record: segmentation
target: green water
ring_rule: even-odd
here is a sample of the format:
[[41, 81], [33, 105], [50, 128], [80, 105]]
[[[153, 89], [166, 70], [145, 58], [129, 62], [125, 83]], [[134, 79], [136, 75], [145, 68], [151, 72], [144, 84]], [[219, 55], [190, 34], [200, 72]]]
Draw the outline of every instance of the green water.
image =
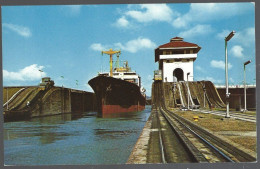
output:
[[141, 112], [119, 114], [119, 115], [111, 117], [97, 117], [96, 112], [89, 112], [78, 114], [69, 114], [52, 116], [39, 118], [35, 118], [29, 121], [10, 122], [4, 123], [4, 161], [5, 165], [62, 165], [107, 164], [124, 164], [127, 160], [150, 114], [151, 107], [147, 105], [145, 110]]

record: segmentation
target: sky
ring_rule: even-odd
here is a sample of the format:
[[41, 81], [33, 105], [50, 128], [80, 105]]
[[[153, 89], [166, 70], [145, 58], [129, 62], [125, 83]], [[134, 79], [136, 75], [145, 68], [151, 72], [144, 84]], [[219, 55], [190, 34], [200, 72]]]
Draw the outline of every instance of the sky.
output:
[[38, 6], [2, 6], [2, 37], [3, 69], [3, 86], [13, 86], [38, 85], [43, 77], [47, 76], [54, 80], [56, 86], [61, 86], [93, 92], [87, 82], [100, 72], [109, 71], [109, 55], [101, 55], [101, 51], [110, 49], [121, 50], [120, 61], [127, 60], [131, 68], [137, 72], [142, 78], [142, 84], [150, 97], [154, 69], [158, 70], [158, 64], [154, 60], [154, 49], [161, 45], [169, 42], [171, 38], [178, 36], [184, 38], [184, 41], [197, 44], [201, 47], [194, 65], [194, 81], [209, 80], [218, 85], [225, 85], [225, 47], [224, 38], [233, 30], [237, 33], [228, 43], [228, 57], [229, 67], [228, 72], [230, 85], [243, 84], [243, 63], [249, 60], [253, 61], [246, 68], [246, 83], [255, 84], [256, 73], [255, 66], [255, 4], [249, 2], [243, 3], [204, 3], [132, 4], [94, 5], [60, 5]]

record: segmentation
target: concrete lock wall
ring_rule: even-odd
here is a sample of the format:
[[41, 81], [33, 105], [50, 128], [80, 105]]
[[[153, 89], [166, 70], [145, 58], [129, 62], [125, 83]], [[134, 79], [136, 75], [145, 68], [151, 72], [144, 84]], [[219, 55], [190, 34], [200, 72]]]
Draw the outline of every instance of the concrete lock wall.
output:
[[[200, 108], [198, 107], [205, 108], [214, 108], [218, 107], [220, 108], [225, 107], [225, 105], [219, 95], [213, 83], [209, 81], [197, 81], [195, 82], [178, 82], [174, 83], [170, 82], [166, 82], [162, 83], [163, 85], [164, 99], [165, 105], [166, 107], [175, 108], [180, 107], [180, 108], [188, 106], [188, 98], [189, 96], [189, 107], [196, 108]], [[158, 85], [159, 81], [158, 83], [154, 83], [154, 85]], [[205, 86], [205, 91], [203, 88], [204, 84]]]
[[[17, 94], [14, 99], [10, 100], [8, 109], [6, 105], [4, 107], [4, 113], [3, 111], [5, 121], [20, 120], [34, 117], [38, 117], [66, 113], [74, 113], [90, 111], [96, 110], [96, 104], [95, 97], [94, 93], [87, 92], [83, 91], [68, 89], [70, 88], [56, 87], [52, 87], [45, 90], [37, 86], [31, 87], [26, 87], [26, 90]], [[11, 98], [11, 92], [9, 92], [8, 98]], [[30, 91], [35, 91], [33, 92]]]
[[94, 93], [87, 92], [81, 91], [77, 92], [71, 92], [71, 112], [83, 112], [96, 110], [95, 99], [95, 97]]
[[95, 109], [95, 100], [94, 93], [87, 92], [83, 91], [77, 91], [73, 90], [64, 88], [56, 88], [56, 90], [50, 91], [52, 93], [48, 96], [42, 98], [42, 107], [32, 112], [32, 117], [37, 116], [52, 115], [56, 114], [69, 113], [77, 113], [96, 110]]
[[52, 88], [42, 97], [38, 99], [38, 103], [35, 109], [33, 109], [31, 113], [31, 117], [35, 117], [42, 116], [59, 114], [64, 113], [70, 113], [71, 111], [70, 90], [62, 88]]
[[[231, 93], [230, 98], [230, 108], [235, 108], [233, 109], [239, 110], [244, 109], [244, 88], [229, 88], [229, 92]], [[256, 89], [255, 87], [253, 88], [247, 88], [247, 92], [246, 90], [247, 96], [246, 94], [247, 109], [251, 110], [255, 110], [256, 108]], [[217, 88], [218, 91], [220, 96], [224, 103], [226, 102], [226, 88]]]

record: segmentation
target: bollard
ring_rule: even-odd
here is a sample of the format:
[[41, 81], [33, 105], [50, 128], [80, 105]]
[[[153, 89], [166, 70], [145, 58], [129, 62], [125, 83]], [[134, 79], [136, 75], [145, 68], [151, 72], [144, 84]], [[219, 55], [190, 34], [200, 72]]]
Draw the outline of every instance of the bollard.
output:
[[200, 117], [196, 116], [193, 116], [194, 121], [198, 121], [198, 118]]

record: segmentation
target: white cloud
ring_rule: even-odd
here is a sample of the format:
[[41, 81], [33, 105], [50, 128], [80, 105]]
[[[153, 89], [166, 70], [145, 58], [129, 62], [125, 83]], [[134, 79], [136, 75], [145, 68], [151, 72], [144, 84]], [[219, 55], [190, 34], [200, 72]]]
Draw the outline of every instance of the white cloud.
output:
[[238, 32], [234, 35], [234, 41], [236, 41], [238, 43], [242, 44], [246, 46], [251, 46], [253, 44], [254, 46], [255, 40], [255, 29], [254, 27], [250, 27], [248, 28]]
[[195, 66], [195, 69], [201, 72], [205, 72], [205, 71], [202, 67], [198, 66]]
[[112, 44], [114, 45], [112, 46], [107, 45], [103, 45], [100, 43], [95, 43], [90, 46], [90, 49], [97, 51], [107, 50], [109, 48], [122, 49], [120, 50], [127, 51], [133, 53], [135, 53], [140, 50], [145, 49], [154, 49], [156, 46], [156, 44], [150, 40], [151, 39], [145, 38], [139, 37], [139, 38], [132, 40], [129, 41], [124, 44], [120, 43], [120, 42]]
[[221, 30], [223, 31], [217, 34], [217, 38], [223, 40], [221, 39], [225, 40], [225, 37], [227, 37], [231, 31], [229, 30]]
[[241, 46], [237, 45], [236, 45], [232, 47], [230, 51], [233, 56], [238, 58], [242, 58], [244, 56], [243, 51], [244, 50]]
[[19, 35], [27, 38], [32, 36], [31, 30], [27, 27], [22, 26], [13, 24], [5, 23], [1, 24], [3, 25], [3, 27], [8, 29], [18, 34]]
[[230, 76], [229, 80], [232, 84], [233, 83], [236, 81], [231, 77]]
[[[254, 27], [250, 27], [243, 30], [239, 31], [237, 31], [232, 39], [232, 41], [236, 42], [237, 43], [241, 44], [245, 46], [249, 46], [254, 45], [255, 41], [255, 29]], [[223, 41], [225, 37], [229, 35], [228, 34], [232, 31], [230, 30], [222, 30], [222, 32], [218, 33], [217, 36], [218, 39], [223, 39]]]
[[172, 19], [173, 11], [165, 4], [143, 4], [141, 5], [137, 5], [142, 9], [138, 10], [131, 10], [126, 12], [125, 15], [130, 17], [138, 21], [139, 22], [144, 22], [159, 21], [163, 21], [170, 22]]
[[[225, 70], [225, 62], [223, 61], [212, 60], [210, 63], [211, 67], [217, 68]], [[228, 64], [228, 69], [231, 69], [232, 67], [232, 66], [229, 62]]]
[[240, 4], [241, 3], [194, 3], [190, 5], [190, 7], [189, 11], [185, 14], [181, 16], [180, 16], [173, 21], [173, 26], [177, 28], [182, 28], [187, 27], [190, 23], [194, 23], [194, 22], [198, 23], [202, 23], [211, 20], [216, 20], [225, 19], [242, 14], [246, 11], [248, 10], [252, 10], [249, 6], [245, 6]]
[[145, 49], [154, 49], [156, 46], [156, 44], [149, 39], [145, 38], [143, 38], [139, 37], [139, 38], [132, 40], [129, 41], [125, 44], [124, 45], [120, 43], [115, 43], [114, 45], [119, 48], [126, 51], [133, 53], [135, 53], [139, 50], [147, 48]]
[[99, 51], [106, 50], [107, 48], [107, 46], [104, 46], [100, 43], [95, 43], [90, 46], [90, 47], [92, 50]]
[[17, 81], [32, 81], [42, 79], [40, 78], [47, 75], [45, 74], [47, 73], [38, 71], [41, 70], [45, 67], [43, 66], [38, 66], [37, 64], [33, 64], [33, 65], [28, 66], [22, 69], [17, 72], [10, 72], [6, 70], [3, 70], [3, 78], [4, 80]]
[[81, 7], [83, 6], [79, 5], [69, 5], [65, 7], [67, 8], [69, 13], [73, 16], [75, 16], [79, 14], [80, 14], [81, 10]]
[[173, 26], [177, 28], [183, 28], [187, 27], [188, 23], [188, 22], [186, 21], [190, 19], [184, 19], [181, 17], [176, 18], [173, 22]]
[[211, 33], [213, 31], [211, 26], [209, 25], [195, 25], [197, 26], [193, 27], [190, 29], [179, 33], [178, 36], [182, 37], [189, 38], [197, 36], [199, 36]]
[[119, 18], [116, 23], [117, 26], [120, 27], [125, 27], [129, 26], [129, 22], [125, 17], [124, 15], [123, 17]]

